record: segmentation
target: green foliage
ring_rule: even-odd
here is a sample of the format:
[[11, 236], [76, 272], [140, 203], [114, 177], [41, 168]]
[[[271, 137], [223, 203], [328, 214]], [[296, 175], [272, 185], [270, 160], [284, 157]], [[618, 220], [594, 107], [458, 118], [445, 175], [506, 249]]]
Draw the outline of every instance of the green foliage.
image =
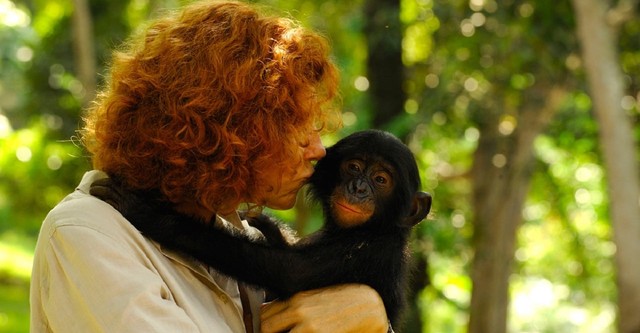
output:
[[39, 121], [34, 122], [30, 127], [3, 134], [4, 138], [0, 139], [0, 217], [0, 231], [16, 228], [35, 234], [46, 212], [54, 206], [63, 196], [72, 191], [75, 185], [80, 178], [82, 171], [88, 168], [87, 160], [81, 157], [82, 152], [72, 141], [53, 141], [47, 135], [46, 116]]
[[401, 8], [400, 19], [405, 25], [405, 31], [403, 41], [403, 54], [404, 62], [409, 65], [426, 61], [432, 52], [434, 46], [433, 33], [440, 28], [440, 21], [435, 15], [433, 11], [433, 2], [429, 1], [420, 2], [414, 1], [402, 1]]
[[33, 256], [34, 240], [32, 236], [26, 236], [17, 232], [0, 233], [0, 296], [0, 328], [0, 332], [25, 333], [29, 332], [29, 280]]
[[26, 99], [24, 92], [28, 90], [27, 82], [24, 77], [24, 72], [30, 68], [30, 62], [34, 55], [33, 45], [37, 43], [38, 39], [37, 35], [29, 25], [30, 19], [28, 12], [23, 8], [7, 0], [0, 0], [0, 45], [3, 45], [0, 49], [0, 115], [5, 114], [14, 119], [13, 125], [23, 123], [24, 119], [19, 111], [20, 107], [25, 103]]
[[29, 294], [29, 289], [28, 284], [17, 285], [0, 283], [0, 313], [0, 332], [15, 333], [29, 333], [29, 308], [28, 304]]
[[[506, 1], [428, 0], [402, 0], [400, 17], [405, 28], [402, 44], [406, 78], [404, 88], [408, 96], [403, 114], [387, 126], [392, 132], [406, 137], [419, 162], [424, 189], [434, 195], [433, 213], [416, 230], [415, 251], [428, 257], [432, 285], [421, 293], [423, 315], [429, 332], [465, 332], [470, 291], [469, 266], [473, 253], [471, 246], [473, 211], [470, 203], [471, 185], [468, 174], [483, 125], [502, 126], [506, 137], [521, 124], [518, 112], [534, 98], [533, 90], [562, 86], [568, 96], [546, 134], [535, 142], [536, 163], [530, 193], [523, 214], [525, 223], [519, 233], [512, 287], [511, 331], [528, 332], [606, 332], [611, 328], [615, 290], [607, 199], [597, 140], [597, 124], [590, 113], [591, 101], [586, 92], [570, 2], [511, 0]], [[31, 259], [19, 243], [33, 249], [33, 238], [47, 211], [75, 187], [83, 172], [90, 167], [80, 148], [71, 141], [79, 122], [83, 90], [75, 75], [71, 27], [72, 3], [49, 0], [17, 1], [0, 0], [0, 199], [0, 331], [27, 332], [27, 294], [24, 261]], [[370, 117], [365, 64], [366, 54], [362, 1], [264, 0], [256, 1], [285, 12], [327, 35], [333, 45], [335, 60], [341, 71], [345, 133], [369, 127]], [[91, 0], [100, 75], [112, 49], [151, 12], [163, 6], [174, 6], [185, 1]], [[635, 20], [625, 24], [620, 32], [620, 58], [627, 77], [627, 95], [621, 103], [637, 123], [640, 82], [640, 22]], [[312, 231], [321, 221], [316, 216], [304, 230]], [[294, 220], [294, 211], [279, 213], [285, 220]], [[324, 140], [330, 145], [343, 135], [339, 133]], [[636, 136], [640, 141], [640, 126], [635, 126]]]

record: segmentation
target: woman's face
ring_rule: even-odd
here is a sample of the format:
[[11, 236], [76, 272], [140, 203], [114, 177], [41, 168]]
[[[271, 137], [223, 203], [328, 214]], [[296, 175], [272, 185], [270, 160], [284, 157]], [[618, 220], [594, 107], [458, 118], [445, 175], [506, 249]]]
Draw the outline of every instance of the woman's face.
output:
[[309, 140], [298, 147], [299, 156], [292, 156], [289, 160], [291, 164], [275, 163], [273, 167], [265, 172], [257, 180], [263, 194], [261, 198], [257, 198], [259, 203], [267, 207], [280, 210], [289, 209], [293, 207], [296, 201], [297, 193], [303, 185], [307, 183], [314, 170], [313, 166], [315, 162], [325, 156], [326, 152], [324, 147], [321, 142], [319, 133], [314, 131], [309, 136]]

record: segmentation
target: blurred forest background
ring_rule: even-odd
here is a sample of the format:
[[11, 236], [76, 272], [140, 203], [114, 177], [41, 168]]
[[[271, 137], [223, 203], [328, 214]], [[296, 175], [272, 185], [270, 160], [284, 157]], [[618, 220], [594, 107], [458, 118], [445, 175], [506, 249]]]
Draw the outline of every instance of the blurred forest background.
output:
[[[322, 0], [258, 0], [326, 34], [332, 41], [336, 61], [342, 71], [345, 128], [334, 137], [325, 138], [327, 144], [352, 131], [372, 127], [390, 130], [409, 144], [420, 162], [424, 188], [435, 196], [431, 217], [417, 227], [413, 243], [416, 275], [409, 291], [412, 305], [402, 332], [452, 332], [490, 333], [519, 332], [640, 332], [640, 190], [638, 158], [640, 153], [640, 13], [637, 0]], [[47, 211], [75, 186], [91, 163], [74, 140], [82, 110], [102, 81], [111, 51], [147, 18], [184, 2], [175, 0], [0, 0], [0, 332], [28, 332], [28, 287], [33, 249], [39, 226]], [[281, 215], [305, 232], [317, 226], [316, 214], [302, 205]]]

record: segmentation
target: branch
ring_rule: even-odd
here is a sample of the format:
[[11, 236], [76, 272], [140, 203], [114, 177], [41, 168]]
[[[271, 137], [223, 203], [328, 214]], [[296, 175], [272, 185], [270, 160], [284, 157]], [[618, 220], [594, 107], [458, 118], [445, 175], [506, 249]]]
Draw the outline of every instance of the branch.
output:
[[616, 28], [635, 17], [635, 10], [640, 0], [620, 0], [616, 6], [608, 11], [606, 19], [608, 23], [613, 27]]

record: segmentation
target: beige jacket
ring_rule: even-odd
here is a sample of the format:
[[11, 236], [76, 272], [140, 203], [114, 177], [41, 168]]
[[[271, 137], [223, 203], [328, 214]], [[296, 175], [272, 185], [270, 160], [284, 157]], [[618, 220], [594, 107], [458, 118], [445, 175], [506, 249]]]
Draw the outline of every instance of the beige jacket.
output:
[[[183, 255], [173, 253], [146, 239], [115, 210], [108, 204], [88, 194], [90, 185], [95, 180], [107, 176], [99, 171], [86, 172], [76, 191], [69, 195], [50, 212], [43, 223], [36, 247], [31, 284], [31, 332], [245, 332], [237, 283], [210, 271], [200, 263]], [[257, 310], [263, 298], [261, 292], [251, 291], [250, 295], [255, 325], [258, 319]]]

